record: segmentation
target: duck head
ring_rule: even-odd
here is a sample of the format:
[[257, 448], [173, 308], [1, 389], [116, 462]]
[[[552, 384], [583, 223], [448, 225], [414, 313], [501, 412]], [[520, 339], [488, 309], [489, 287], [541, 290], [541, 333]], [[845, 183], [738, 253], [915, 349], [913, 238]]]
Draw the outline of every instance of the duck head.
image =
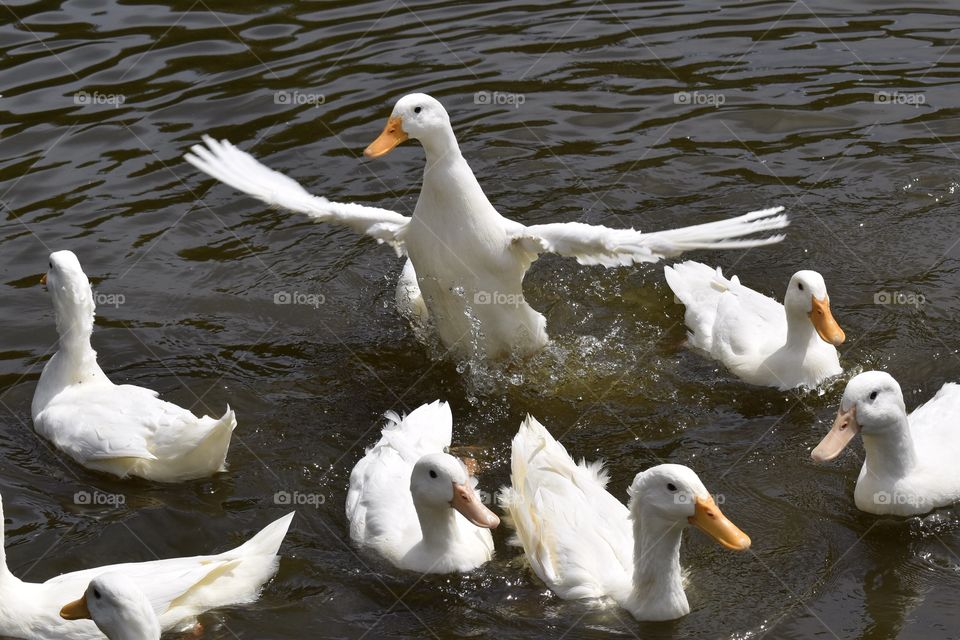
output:
[[868, 437], [888, 434], [901, 429], [906, 411], [901, 389], [895, 379], [886, 372], [870, 371], [859, 374], [851, 379], [846, 386], [836, 418], [829, 432], [812, 452], [811, 457], [818, 462], [826, 462], [836, 458], [859, 432]]
[[443, 139], [452, 134], [449, 116], [440, 102], [427, 94], [417, 93], [404, 96], [396, 104], [380, 136], [365, 149], [364, 154], [370, 158], [378, 158], [384, 156], [401, 143], [409, 139], [418, 140], [427, 148], [434, 139]]
[[64, 606], [59, 614], [66, 620], [92, 619], [100, 630], [111, 640], [159, 640], [161, 633], [159, 622], [149, 601], [137, 585], [124, 575], [117, 573], [107, 573], [96, 577], [92, 580], [83, 597]]
[[455, 509], [474, 525], [484, 528], [496, 528], [501, 520], [492, 511], [483, 504], [473, 486], [472, 480], [464, 464], [453, 456], [443, 453], [434, 453], [422, 457], [416, 464], [411, 475], [410, 489], [418, 511], [423, 508], [434, 510], [450, 508]]
[[831, 313], [828, 293], [823, 277], [817, 272], [809, 270], [802, 270], [794, 274], [789, 283], [784, 299], [784, 305], [788, 318], [795, 318], [797, 322], [810, 321], [822, 340], [835, 346], [842, 344], [845, 340], [845, 334]]
[[67, 249], [50, 253], [47, 273], [42, 277], [40, 283], [46, 286], [51, 295], [57, 322], [58, 331], [62, 336], [74, 329], [74, 324], [79, 321], [81, 330], [92, 327], [95, 305], [89, 280], [83, 271], [75, 254]]
[[747, 535], [726, 518], [695, 472], [686, 466], [674, 464], [663, 464], [651, 468], [636, 475], [629, 491], [631, 497], [630, 506], [632, 516], [637, 522], [657, 518], [671, 524], [694, 525], [727, 549], [744, 550], [750, 548], [751, 540]]

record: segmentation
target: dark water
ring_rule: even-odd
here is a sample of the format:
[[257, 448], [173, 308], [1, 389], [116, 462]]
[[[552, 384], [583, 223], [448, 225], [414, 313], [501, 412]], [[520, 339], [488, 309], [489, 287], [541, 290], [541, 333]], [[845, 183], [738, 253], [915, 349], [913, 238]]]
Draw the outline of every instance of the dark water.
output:
[[[0, 7], [0, 182], [3, 303], [0, 309], [0, 474], [10, 566], [30, 581], [95, 564], [222, 550], [284, 512], [274, 493], [301, 491], [324, 504], [300, 507], [279, 572], [257, 605], [207, 613], [205, 638], [420, 637], [960, 638], [960, 526], [949, 509], [930, 522], [879, 519], [857, 512], [852, 500], [860, 447], [833, 466], [815, 467], [807, 456], [834, 414], [844, 382], [805, 395], [749, 388], [683, 348], [682, 315], [656, 266], [604, 271], [549, 256], [535, 264], [525, 284], [527, 299], [546, 313], [556, 344], [533, 363], [493, 378], [461, 375], [453, 363], [432, 360], [391, 305], [400, 263], [389, 250], [347, 231], [267, 209], [198, 173], [180, 157], [204, 133], [225, 137], [324, 196], [412, 212], [419, 184], [423, 151], [408, 144], [379, 162], [362, 161], [359, 153], [379, 132], [397, 97], [424, 90], [445, 102], [467, 159], [500, 212], [527, 223], [568, 220], [659, 230], [782, 203], [794, 219], [787, 242], [769, 249], [694, 255], [779, 298], [792, 272], [811, 267], [825, 274], [836, 316], [848, 335], [841, 357], [848, 372], [885, 367], [901, 381], [910, 408], [959, 375], [960, 144], [960, 10], [951, 2], [613, 2], [497, 3], [383, 2], [179, 2], [159, 4], [78, 0], [71, 2], [11, 2]], [[487, 490], [507, 481], [508, 442], [526, 411], [534, 413], [578, 456], [607, 458], [619, 498], [636, 472], [660, 461], [686, 463], [727, 500], [723, 509], [755, 541], [751, 554], [728, 554], [696, 532], [687, 535], [683, 549], [693, 613], [671, 624], [639, 624], [617, 609], [598, 611], [554, 598], [525, 570], [504, 529], [496, 532], [498, 558], [472, 575], [418, 578], [351, 550], [342, 508], [350, 469], [374, 439], [384, 410], [408, 410], [439, 397], [453, 403], [457, 443], [485, 447]], [[113, 380], [157, 388], [167, 399], [215, 414], [229, 401], [240, 416], [228, 474], [173, 487], [110, 480], [65, 461], [31, 433], [29, 404], [40, 369], [56, 344], [49, 298], [37, 284], [50, 250], [75, 250], [101, 298], [94, 344]], [[75, 493], [95, 489], [124, 497], [121, 508], [76, 504]], [[283, 292], [324, 296], [318, 306], [273, 304]], [[520, 96], [511, 103], [483, 104], [476, 91]], [[916, 300], [918, 304], [882, 304], [884, 292]]]

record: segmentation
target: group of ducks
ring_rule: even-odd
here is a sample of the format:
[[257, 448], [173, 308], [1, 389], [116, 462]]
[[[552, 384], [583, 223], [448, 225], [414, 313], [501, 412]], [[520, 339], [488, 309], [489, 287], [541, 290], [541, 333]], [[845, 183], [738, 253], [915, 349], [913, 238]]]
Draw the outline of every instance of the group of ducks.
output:
[[[503, 217], [491, 206], [460, 151], [444, 106], [426, 94], [411, 94], [399, 100], [381, 135], [365, 151], [379, 158], [410, 137], [422, 142], [427, 160], [420, 196], [412, 216], [310, 195], [296, 181], [271, 170], [227, 142], [207, 138], [185, 158], [205, 172], [267, 203], [344, 225], [390, 245], [407, 258], [397, 290], [398, 308], [412, 323], [431, 328], [452, 356], [494, 359], [532, 354], [548, 343], [544, 317], [522, 300], [524, 272], [540, 253], [549, 251], [607, 267], [654, 261], [694, 249], [745, 248], [779, 242], [784, 236], [744, 237], [788, 225], [779, 207], [727, 220], [651, 233], [570, 222], [526, 226]], [[668, 620], [689, 613], [679, 560], [681, 532], [690, 523], [728, 549], [746, 550], [751, 539], [726, 518], [694, 471], [682, 465], [662, 464], [636, 474], [626, 506], [606, 490], [608, 476], [600, 463], [577, 463], [543, 425], [529, 415], [512, 441], [510, 485], [499, 492], [499, 503], [534, 573], [561, 598], [614, 601], [640, 620]], [[95, 307], [90, 284], [73, 252], [56, 251], [42, 280], [51, 293], [59, 338], [59, 349], [44, 367], [32, 404], [34, 428], [77, 462], [95, 471], [173, 483], [225, 471], [227, 451], [238, 420], [229, 406], [220, 418], [201, 416], [162, 400], [151, 389], [112, 383], [100, 367], [91, 344]], [[465, 572], [487, 562], [495, 552], [491, 531], [501, 520], [482, 500], [471, 465], [449, 453], [454, 425], [448, 404], [436, 401], [403, 416], [388, 412], [381, 438], [352, 469], [346, 504], [350, 538], [403, 569], [425, 573]], [[0, 561], [0, 635], [19, 638], [100, 638], [97, 628], [111, 640], [156, 640], [165, 629], [190, 627], [202, 610], [252, 601], [277, 569], [277, 553], [292, 519], [292, 513], [271, 524], [241, 547], [218, 555], [109, 566], [59, 576], [41, 584], [20, 582]], [[814, 271], [798, 271], [790, 280], [782, 304], [705, 265], [689, 261], [665, 268], [666, 281], [686, 310], [690, 346], [714, 358], [747, 383], [780, 388], [813, 387], [842, 372], [836, 348], [846, 337], [832, 314], [824, 278]], [[835, 459], [859, 432], [867, 454], [854, 495], [858, 508], [876, 514], [919, 515], [960, 500], [960, 478], [948, 466], [960, 453], [960, 434], [942, 423], [960, 412], [960, 385], [946, 384], [930, 402], [907, 415], [899, 384], [887, 373], [866, 371], [848, 382], [833, 428], [811, 454], [818, 461]]]

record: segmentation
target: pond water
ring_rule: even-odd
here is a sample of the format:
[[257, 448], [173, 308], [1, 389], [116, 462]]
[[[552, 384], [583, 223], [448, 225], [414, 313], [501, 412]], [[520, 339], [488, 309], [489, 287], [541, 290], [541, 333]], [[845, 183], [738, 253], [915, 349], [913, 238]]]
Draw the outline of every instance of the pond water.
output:
[[[861, 370], [882, 367], [900, 379], [909, 409], [960, 375], [960, 216], [960, 119], [960, 10], [951, 2], [405, 2], [29, 2], [13, 0], [0, 9], [0, 205], [0, 327], [0, 478], [9, 565], [22, 578], [36, 581], [90, 565], [225, 550], [289, 509], [275, 498], [282, 491], [302, 497], [278, 573], [257, 604], [205, 613], [203, 638], [605, 638], [960, 638], [960, 526], [952, 509], [922, 520], [876, 518], [855, 510], [852, 493], [863, 452], [857, 443], [833, 465], [815, 466], [808, 454], [832, 422], [846, 378]], [[690, 254], [779, 299], [792, 272], [813, 267], [826, 278], [835, 316], [845, 331], [844, 378], [804, 394], [749, 387], [684, 347], [683, 315], [656, 265], [606, 270], [547, 255], [526, 276], [525, 298], [545, 314], [555, 343], [531, 362], [491, 373], [433, 357], [393, 307], [394, 285], [403, 263], [389, 249], [344, 230], [266, 207], [197, 172], [180, 157], [205, 133], [229, 140], [324, 196], [412, 213], [423, 168], [423, 151], [409, 143], [378, 162], [362, 159], [362, 149], [378, 135], [397, 97], [420, 90], [443, 100], [467, 159], [500, 212], [526, 224], [571, 220], [656, 231], [783, 204], [793, 220], [785, 243], [755, 250]], [[440, 397], [453, 405], [456, 444], [477, 447], [487, 491], [509, 482], [509, 442], [526, 412], [536, 415], [575, 456], [608, 461], [612, 493], [623, 500], [633, 474], [663, 460], [691, 465], [754, 544], [750, 554], [730, 554], [696, 531], [685, 534], [682, 555], [693, 613], [672, 623], [637, 623], [624, 612], [559, 600], [531, 575], [501, 527], [494, 561], [467, 576], [420, 577], [395, 570], [349, 545], [343, 506], [350, 469], [376, 439], [383, 411], [407, 411]], [[82, 469], [32, 434], [29, 404], [41, 369], [57, 344], [49, 297], [37, 283], [51, 250], [76, 251], [98, 294], [94, 347], [113, 381], [154, 387], [167, 399], [218, 416], [228, 402], [239, 416], [227, 474], [174, 486], [115, 480]], [[122, 496], [112, 504], [79, 504], [78, 491]]]

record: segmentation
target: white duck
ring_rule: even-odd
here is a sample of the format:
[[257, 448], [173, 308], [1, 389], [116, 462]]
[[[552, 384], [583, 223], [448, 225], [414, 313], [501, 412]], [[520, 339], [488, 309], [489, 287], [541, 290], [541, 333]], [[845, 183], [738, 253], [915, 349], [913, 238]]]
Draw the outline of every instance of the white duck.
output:
[[[278, 565], [277, 553], [294, 515], [290, 513], [269, 525], [243, 545], [216, 555], [174, 558], [146, 562], [111, 565], [57, 576], [43, 583], [24, 582], [13, 575], [7, 567], [5, 552], [0, 544], [0, 636], [28, 640], [93, 640], [103, 638], [93, 621], [67, 621], [60, 614], [62, 607], [84, 594], [93, 579], [105, 573], [119, 574], [134, 584], [150, 603], [164, 631], [194, 624], [196, 616], [206, 610], [256, 601], [262, 586], [276, 573]], [[0, 502], [0, 520], [2, 520], [2, 502]]]
[[682, 531], [688, 523], [697, 526], [730, 550], [749, 549], [750, 539], [723, 515], [695, 473], [686, 466], [671, 464], [659, 465], [637, 474], [628, 492], [631, 496], [628, 508], [604, 489], [609, 479], [600, 463], [577, 465], [565, 450], [538, 421], [528, 415], [512, 443], [511, 486], [502, 489], [499, 497], [534, 572], [552, 590], [563, 599], [613, 600], [639, 620], [671, 620], [685, 615], [691, 611], [684, 590], [679, 555]]
[[946, 382], [931, 400], [917, 408], [908, 417], [899, 383], [887, 372], [869, 371], [858, 375], [848, 382], [835, 420], [831, 429], [811, 454], [814, 461], [823, 462], [835, 459], [858, 433], [862, 435], [866, 456], [854, 492], [855, 504], [860, 510], [874, 514], [904, 516], [918, 515], [960, 501], [960, 475], [956, 470], [960, 450], [960, 385]]
[[477, 493], [475, 479], [460, 460], [446, 453], [452, 439], [452, 415], [448, 404], [437, 401], [418, 408], [404, 418], [390, 412], [380, 440], [356, 465], [351, 474], [346, 506], [351, 539], [361, 546], [376, 551], [397, 567], [422, 573], [448, 573], [470, 571], [491, 559], [495, 547], [489, 529], [497, 527], [500, 519], [483, 504]]
[[42, 281], [51, 293], [59, 338], [59, 348], [43, 369], [32, 403], [32, 416], [36, 431], [85, 467], [123, 477], [136, 476], [163, 482], [174, 482], [204, 477], [226, 469], [226, 457], [236, 419], [230, 407], [220, 419], [208, 417], [197, 418], [192, 412], [158, 398], [158, 392], [143, 387], [113, 384], [99, 366], [91, 341], [95, 311], [91, 286], [75, 255], [67, 250], [50, 254], [49, 270]]
[[544, 317], [524, 301], [522, 282], [529, 265], [544, 251], [575, 258], [583, 265], [623, 266], [675, 256], [689, 250], [753, 247], [781, 241], [782, 234], [760, 239], [737, 239], [750, 234], [782, 228], [789, 224], [780, 207], [750, 213], [736, 218], [672, 230], [649, 233], [571, 222], [527, 226], [502, 217], [488, 200], [458, 146], [447, 112], [439, 101], [420, 92], [402, 97], [396, 104], [381, 135], [364, 151], [368, 157], [379, 158], [407, 139], [420, 140], [427, 157], [420, 195], [412, 217], [379, 208], [333, 202], [311, 195], [295, 181], [266, 167], [228, 142], [204, 137], [206, 147], [196, 144], [185, 157], [194, 166], [229, 185], [268, 204], [307, 214], [319, 221], [337, 222], [393, 246], [399, 255], [409, 256], [396, 295], [404, 315], [430, 320], [446, 349], [459, 356], [481, 355], [490, 358], [537, 352], [548, 342]]
[[843, 343], [845, 335], [832, 315], [825, 283], [820, 273], [808, 270], [799, 271], [792, 276], [784, 297], [784, 304], [742, 285], [737, 277], [725, 278], [720, 270], [691, 260], [663, 269], [667, 282], [679, 301], [686, 306], [685, 321], [688, 328], [688, 344], [721, 362], [737, 376], [750, 384], [776, 387], [783, 390], [800, 386], [815, 387], [825, 379], [842, 373], [836, 346]]
[[60, 616], [67, 620], [91, 619], [109, 640], [160, 640], [161, 634], [160, 624], [149, 600], [133, 581], [120, 573], [106, 573], [93, 579], [82, 598], [66, 605], [61, 609]]

